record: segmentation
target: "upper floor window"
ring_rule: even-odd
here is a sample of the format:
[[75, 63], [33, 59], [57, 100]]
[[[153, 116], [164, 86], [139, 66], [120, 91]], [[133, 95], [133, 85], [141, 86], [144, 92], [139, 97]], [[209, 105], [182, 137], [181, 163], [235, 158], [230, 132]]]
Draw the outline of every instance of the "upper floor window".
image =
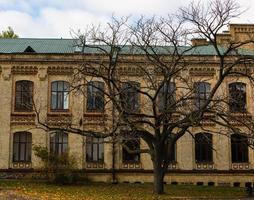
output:
[[211, 88], [209, 83], [205, 82], [196, 82], [195, 84], [194, 82], [194, 87], [195, 95], [194, 104], [197, 109], [199, 109], [204, 105], [208, 98], [210, 93], [210, 88]]
[[229, 84], [229, 107], [230, 111], [237, 112], [245, 112], [246, 110], [246, 84], [240, 82], [237, 82]]
[[16, 132], [18, 133], [14, 133], [13, 144], [13, 162], [31, 162], [31, 147], [32, 137], [31, 133], [27, 132]]
[[195, 135], [195, 156], [196, 162], [211, 162], [213, 161], [212, 144], [212, 134], [208, 133], [199, 133]]
[[50, 152], [58, 155], [63, 155], [61, 154], [67, 153], [68, 147], [68, 134], [60, 131], [56, 131], [58, 132], [51, 133], [50, 138]]
[[86, 138], [86, 161], [89, 162], [103, 162], [104, 160], [104, 140], [103, 138], [87, 137]]
[[125, 134], [124, 132], [122, 144], [123, 145], [122, 152], [122, 162], [125, 163], [139, 163], [140, 161], [140, 153], [138, 152], [136, 152], [140, 150], [140, 138], [133, 133], [129, 132], [126, 132]]
[[33, 82], [31, 81], [24, 80], [20, 81], [17, 81], [15, 85], [15, 111], [32, 111], [33, 107]]
[[170, 110], [175, 110], [175, 95], [176, 87], [174, 82], [167, 82], [163, 84], [163, 85], [160, 89], [158, 95], [158, 99], [157, 104], [158, 102], [158, 108], [159, 112], [166, 112]]
[[232, 163], [240, 163], [247, 162], [249, 161], [248, 154], [248, 140], [246, 136], [241, 135], [237, 134], [233, 134], [232, 136], [231, 134], [231, 155]]
[[92, 81], [88, 83], [87, 90], [87, 111], [90, 112], [103, 112], [104, 110], [104, 83], [102, 82], [96, 81]]
[[68, 110], [69, 106], [69, 83], [64, 81], [55, 81], [51, 83], [51, 109], [54, 110]]
[[140, 92], [139, 94], [140, 87], [140, 83], [131, 81], [130, 82], [126, 82], [122, 84], [121, 98], [123, 106], [124, 109], [128, 112], [139, 112], [140, 110]]

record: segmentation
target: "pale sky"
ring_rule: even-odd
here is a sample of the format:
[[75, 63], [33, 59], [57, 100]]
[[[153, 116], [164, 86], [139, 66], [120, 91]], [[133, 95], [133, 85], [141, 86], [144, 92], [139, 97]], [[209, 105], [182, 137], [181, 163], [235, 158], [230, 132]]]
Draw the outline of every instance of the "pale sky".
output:
[[[148, 16], [156, 15], [161, 16], [174, 13], [179, 7], [188, 5], [191, 0], [0, 0], [0, 31], [6, 29], [10, 25], [20, 37], [36, 37], [71, 38], [70, 31], [71, 29], [76, 30], [84, 30], [88, 24], [96, 23], [102, 23], [108, 22], [113, 13], [116, 16], [125, 16], [129, 15], [136, 17], [143, 15]], [[254, 23], [254, 0], [239, 0], [237, 1], [245, 12], [240, 17], [231, 22], [238, 23]], [[202, 0], [202, 2], [206, 2], [208, 0]]]

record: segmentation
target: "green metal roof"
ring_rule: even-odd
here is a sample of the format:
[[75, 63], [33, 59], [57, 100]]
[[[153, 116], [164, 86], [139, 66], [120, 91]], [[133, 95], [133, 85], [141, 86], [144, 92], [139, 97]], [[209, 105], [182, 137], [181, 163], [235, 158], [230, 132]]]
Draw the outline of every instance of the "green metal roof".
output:
[[[82, 47], [78, 46], [78, 39], [50, 39], [44, 38], [46, 39], [24, 38], [17, 38], [15, 39], [0, 39], [0, 53], [11, 53], [11, 54], [27, 52], [43, 53], [56, 54], [63, 54], [82, 53]], [[187, 46], [182, 46], [178, 47], [179, 52], [185, 52], [184, 55], [198, 55], [202, 56], [209, 55], [216, 55], [216, 51], [212, 45], [206, 45], [202, 46], [193, 47]], [[121, 54], [132, 54], [141, 55], [145, 53], [139, 48], [127, 45], [121, 49]], [[158, 46], [152, 49], [159, 54], [169, 54], [173, 52], [174, 48], [169, 46]], [[89, 47], [85, 47], [83, 53], [87, 54], [91, 54], [102, 53], [102, 50], [99, 49], [98, 46], [91, 46]], [[249, 55], [254, 56], [254, 51], [242, 50], [238, 50], [238, 53], [234, 52], [232, 55], [240, 54], [245, 55]], [[109, 46], [101, 45], [99, 47], [104, 50], [109, 51]], [[224, 47], [219, 47], [221, 52], [225, 51]], [[150, 50], [151, 54], [152, 52], [151, 48]]]
[[29, 46], [37, 53], [74, 53], [74, 40], [72, 39], [38, 39], [19, 38], [15, 39], [0, 39], [0, 53], [23, 53]]

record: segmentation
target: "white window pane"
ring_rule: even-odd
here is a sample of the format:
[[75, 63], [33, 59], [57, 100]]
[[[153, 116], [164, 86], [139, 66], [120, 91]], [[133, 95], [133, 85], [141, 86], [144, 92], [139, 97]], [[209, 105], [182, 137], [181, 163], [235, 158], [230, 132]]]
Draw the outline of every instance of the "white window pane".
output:
[[64, 109], [68, 109], [69, 103], [69, 96], [68, 92], [64, 92]]

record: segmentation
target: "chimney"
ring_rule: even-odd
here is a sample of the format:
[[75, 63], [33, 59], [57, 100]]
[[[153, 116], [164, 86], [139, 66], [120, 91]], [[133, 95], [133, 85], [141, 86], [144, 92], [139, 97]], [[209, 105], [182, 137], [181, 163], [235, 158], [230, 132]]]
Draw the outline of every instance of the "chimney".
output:
[[192, 40], [191, 38], [192, 46], [199, 46], [208, 45], [208, 41], [206, 39], [202, 38], [193, 38]]

